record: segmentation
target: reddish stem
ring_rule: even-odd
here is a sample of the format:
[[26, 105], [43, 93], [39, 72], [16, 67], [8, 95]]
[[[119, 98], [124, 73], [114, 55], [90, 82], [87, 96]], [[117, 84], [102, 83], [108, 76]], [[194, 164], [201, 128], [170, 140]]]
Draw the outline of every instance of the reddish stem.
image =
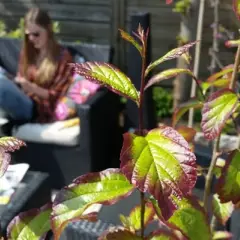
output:
[[[144, 42], [143, 40], [142, 57], [142, 62], [141, 81], [140, 94], [139, 113], [139, 134], [142, 135], [143, 135], [144, 125], [143, 120], [144, 122], [143, 115], [143, 111], [144, 95], [145, 79], [146, 61], [146, 52], [147, 40], [146, 38]], [[144, 239], [144, 224], [145, 206], [145, 197], [144, 192], [142, 192], [140, 193], [141, 203], [141, 238]]]

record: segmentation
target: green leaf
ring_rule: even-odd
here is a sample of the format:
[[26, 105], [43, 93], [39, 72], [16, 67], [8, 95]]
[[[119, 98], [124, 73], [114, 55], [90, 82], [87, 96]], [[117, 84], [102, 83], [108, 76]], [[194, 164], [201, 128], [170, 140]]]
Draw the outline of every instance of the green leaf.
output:
[[136, 47], [136, 48], [140, 53], [142, 56], [142, 46], [139, 45], [139, 44], [131, 35], [124, 31], [120, 29], [119, 30], [122, 38], [129, 42], [134, 46]]
[[158, 230], [150, 234], [150, 236], [145, 239], [147, 240], [180, 240], [174, 233], [172, 230], [171, 232], [165, 229], [160, 229], [162, 230]]
[[229, 118], [234, 112], [237, 107], [238, 103], [238, 97], [232, 90], [228, 89], [222, 89], [218, 91], [209, 96], [207, 100], [204, 104], [202, 110], [202, 120], [201, 125], [205, 138], [212, 140], [216, 138], [220, 133], [226, 122]]
[[217, 194], [214, 194], [212, 202], [213, 208], [213, 212], [216, 217], [220, 223], [224, 226], [230, 217], [234, 209], [234, 206], [232, 202], [222, 203], [221, 203]]
[[239, 39], [237, 40], [229, 40], [225, 42], [225, 46], [230, 48], [231, 47], [238, 47], [239, 44], [240, 46], [240, 40]]
[[233, 72], [233, 64], [227, 66], [219, 72], [216, 73], [210, 76], [206, 81], [207, 82], [213, 82], [220, 78], [223, 78], [225, 75]]
[[11, 155], [7, 152], [13, 152], [20, 149], [20, 147], [25, 146], [25, 143], [22, 141], [13, 137], [1, 137], [0, 140], [0, 177], [2, 177], [6, 171], [9, 164], [11, 160]]
[[236, 150], [232, 151], [228, 158], [224, 167], [223, 168], [221, 176], [218, 181], [217, 184], [217, 193], [219, 194], [219, 198], [221, 202], [222, 203], [226, 203], [230, 201], [231, 201], [235, 204], [237, 204], [240, 200], [240, 170], [239, 172], [240, 166], [240, 152], [239, 150]]
[[199, 100], [197, 98], [193, 98], [188, 101], [182, 104], [176, 109], [175, 110], [173, 116], [173, 121], [172, 125], [175, 126], [176, 126], [177, 123], [180, 119], [188, 110], [192, 108], [197, 109], [202, 107], [203, 105], [203, 103]]
[[98, 240], [142, 240], [142, 238], [134, 233], [130, 231], [127, 229], [120, 227], [112, 227], [114, 228], [110, 228], [108, 231], [104, 232], [102, 236], [100, 236]]
[[138, 104], [139, 104], [139, 93], [134, 86], [129, 78], [122, 72], [114, 66], [110, 64], [106, 63], [94, 62], [84, 62], [86, 63], [78, 64], [71, 64], [71, 66], [73, 66], [75, 72], [80, 75], [85, 77], [88, 80], [102, 85], [107, 87], [108, 88], [112, 91], [118, 94], [128, 98], [134, 101]]
[[183, 54], [187, 52], [188, 52], [189, 48], [190, 48], [195, 45], [198, 41], [195, 41], [174, 49], [170, 51], [162, 57], [150, 64], [147, 68], [145, 72], [145, 76], [147, 76], [152, 69], [154, 68], [158, 65], [166, 61], [180, 57]]
[[157, 83], [158, 83], [163, 80], [171, 78], [183, 73], [187, 74], [193, 77], [194, 77], [193, 73], [188, 69], [172, 68], [174, 69], [170, 69], [163, 71], [156, 75], [151, 78], [148, 82], [145, 87], [145, 90], [151, 86]]
[[121, 168], [123, 172], [129, 180], [134, 185], [144, 192], [148, 192], [158, 200], [163, 215], [166, 219], [170, 217], [177, 206], [172, 203], [170, 195], [174, 194], [180, 198], [184, 195], [191, 192], [192, 189], [195, 185], [197, 177], [196, 164], [196, 157], [191, 151], [187, 142], [177, 131], [170, 127], [166, 126], [164, 126], [151, 130], [145, 137], [125, 132], [122, 150], [120, 156], [121, 164]]
[[[123, 225], [128, 229], [135, 232], [141, 229], [141, 205], [139, 205], [133, 209], [130, 214], [129, 217], [126, 217], [122, 215], [120, 215], [120, 219]], [[146, 226], [153, 220], [155, 212], [151, 202], [146, 202], [145, 207], [144, 221], [144, 225]]]
[[229, 78], [223, 78], [221, 79], [222, 78], [218, 79], [212, 82], [203, 82], [202, 81], [201, 86], [203, 90], [204, 95], [210, 87], [223, 88], [227, 88], [229, 86], [230, 80]]
[[240, 0], [233, 0], [233, 8], [237, 18], [238, 18], [239, 21], [240, 19]]
[[44, 239], [48, 231], [51, 229], [50, 220], [51, 210], [52, 212], [51, 204], [48, 204], [39, 209], [33, 209], [26, 212], [21, 213], [13, 219], [10, 223], [7, 228], [7, 233], [8, 239], [21, 240], [37, 240]]
[[233, 235], [229, 232], [225, 231], [216, 231], [218, 232], [214, 232], [213, 240], [228, 240], [232, 239]]
[[60, 191], [57, 195], [54, 201], [53, 206], [52, 223], [55, 239], [58, 239], [62, 231], [67, 224], [71, 221], [79, 219], [84, 215], [84, 211], [91, 205], [96, 203], [100, 203], [106, 205], [110, 205], [116, 203], [117, 201], [130, 195], [133, 190], [133, 187], [119, 169], [108, 169], [98, 173], [91, 173], [81, 176], [74, 180], [72, 184], [65, 188]]
[[221, 174], [222, 174], [222, 170], [226, 162], [224, 159], [220, 158], [218, 158], [215, 166], [213, 172], [214, 170], [214, 173], [216, 177], [216, 178], [220, 178]]
[[182, 232], [187, 239], [192, 240], [212, 240], [210, 229], [208, 222], [207, 217], [204, 211], [203, 207], [201, 207], [197, 200], [184, 198], [180, 200], [179, 200], [175, 197], [174, 199], [179, 207], [173, 214], [171, 218], [167, 222], [171, 224], [171, 226], [175, 227]]

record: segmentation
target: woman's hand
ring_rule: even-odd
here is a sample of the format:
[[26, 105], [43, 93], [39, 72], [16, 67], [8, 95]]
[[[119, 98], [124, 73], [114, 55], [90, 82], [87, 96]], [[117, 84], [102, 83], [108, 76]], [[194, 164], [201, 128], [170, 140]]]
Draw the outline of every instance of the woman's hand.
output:
[[34, 93], [35, 89], [34, 83], [32, 83], [26, 79], [22, 77], [16, 77], [15, 80], [16, 83], [20, 84], [20, 85], [24, 91], [24, 92], [29, 93]]
[[34, 94], [39, 97], [44, 99], [48, 99], [49, 97], [49, 95], [48, 90], [41, 87], [32, 82], [31, 82], [26, 79], [22, 77], [16, 77], [15, 80], [16, 83], [20, 84], [20, 85], [25, 93], [30, 93]]

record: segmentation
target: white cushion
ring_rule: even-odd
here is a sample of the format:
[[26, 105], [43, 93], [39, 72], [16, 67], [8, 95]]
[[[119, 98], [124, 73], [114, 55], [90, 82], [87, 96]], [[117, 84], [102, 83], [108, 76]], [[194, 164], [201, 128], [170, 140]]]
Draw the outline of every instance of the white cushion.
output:
[[9, 120], [5, 118], [1, 118], [0, 116], [0, 126], [1, 126], [9, 122]]
[[13, 129], [12, 133], [12, 137], [13, 136], [24, 141], [36, 142], [39, 143], [48, 143], [67, 146], [75, 146], [78, 144], [78, 140], [80, 132], [80, 125], [64, 128], [64, 121], [57, 121], [59, 122], [44, 124], [32, 123], [28, 123], [20, 126]]

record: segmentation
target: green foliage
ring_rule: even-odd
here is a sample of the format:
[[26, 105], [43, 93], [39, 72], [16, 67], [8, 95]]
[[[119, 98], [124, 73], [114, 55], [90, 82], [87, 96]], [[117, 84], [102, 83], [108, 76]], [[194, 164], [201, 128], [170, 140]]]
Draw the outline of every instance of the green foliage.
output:
[[[0, 22], [0, 37], [4, 37], [15, 38], [20, 39], [18, 38], [23, 38], [24, 34], [24, 18], [20, 18], [17, 28], [13, 30], [7, 31], [7, 28], [5, 22], [1, 21]], [[60, 31], [60, 27], [59, 22], [55, 21], [54, 23], [53, 21], [53, 29], [54, 33], [59, 33]]]
[[173, 97], [171, 91], [165, 89], [161, 87], [154, 87], [153, 90], [153, 98], [155, 105], [156, 112], [157, 118], [160, 118], [169, 117], [172, 115], [173, 107]]
[[191, 1], [189, 0], [178, 0], [175, 5], [174, 9], [172, 10], [175, 12], [180, 13], [184, 15], [186, 15], [188, 12], [191, 5]]

